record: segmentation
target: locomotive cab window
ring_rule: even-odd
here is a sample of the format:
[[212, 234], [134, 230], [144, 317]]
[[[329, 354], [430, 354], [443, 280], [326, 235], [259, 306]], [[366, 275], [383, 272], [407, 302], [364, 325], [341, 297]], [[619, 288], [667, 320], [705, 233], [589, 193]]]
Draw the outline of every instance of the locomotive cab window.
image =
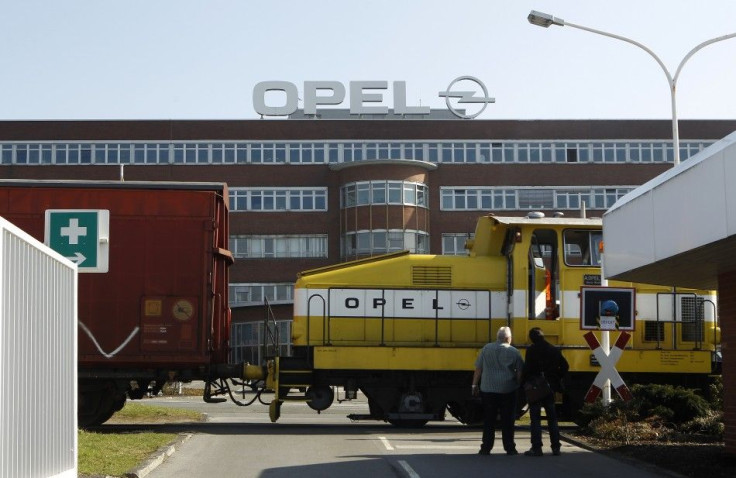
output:
[[535, 229], [532, 235], [528, 255], [528, 277], [527, 304], [528, 316], [529, 320], [540, 319], [550, 320], [555, 319], [559, 316], [559, 275], [557, 254], [558, 244], [556, 231], [551, 229]]
[[601, 263], [601, 257], [599, 247], [602, 240], [602, 231], [580, 230], [567, 230], [563, 232], [564, 244], [564, 257], [566, 265], [573, 266], [600, 267]]

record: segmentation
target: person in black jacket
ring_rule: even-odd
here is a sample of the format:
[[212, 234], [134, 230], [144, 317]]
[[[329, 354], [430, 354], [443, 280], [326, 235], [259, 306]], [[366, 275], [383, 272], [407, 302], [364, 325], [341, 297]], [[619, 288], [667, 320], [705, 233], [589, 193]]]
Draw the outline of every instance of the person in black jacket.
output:
[[[562, 392], [562, 380], [569, 369], [569, 365], [560, 350], [545, 340], [543, 332], [540, 328], [536, 327], [529, 330], [529, 338], [533, 344], [527, 349], [522, 376], [522, 384], [532, 376], [543, 374], [547, 380], [553, 392]], [[543, 456], [542, 445], [541, 408], [544, 407], [547, 420], [547, 426], [550, 437], [552, 451], [555, 456], [560, 455], [560, 436], [555, 407], [555, 393], [550, 393], [539, 401], [529, 404], [529, 408], [531, 423], [531, 442], [532, 448], [524, 453], [527, 456]]]

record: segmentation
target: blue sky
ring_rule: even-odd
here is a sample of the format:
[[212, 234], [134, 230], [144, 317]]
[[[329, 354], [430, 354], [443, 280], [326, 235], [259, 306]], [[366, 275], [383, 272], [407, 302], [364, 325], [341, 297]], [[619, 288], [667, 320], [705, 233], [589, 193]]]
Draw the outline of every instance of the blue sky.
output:
[[[525, 20], [531, 9], [547, 12], [574, 23], [633, 38], [655, 51], [673, 74], [680, 61], [696, 45], [711, 38], [736, 32], [736, 1], [732, 0], [502, 0], [469, 1], [399, 0], [362, 1], [138, 0], [115, 1], [91, 0], [0, 0], [0, 120], [19, 119], [248, 119], [257, 117], [252, 105], [253, 86], [263, 80], [291, 81], [302, 91], [304, 81], [329, 80], [344, 82], [360, 80], [406, 81], [408, 104], [444, 108], [444, 100], [437, 95], [456, 77], [469, 74], [482, 80], [495, 100], [478, 119], [634, 119], [671, 119], [670, 98], [665, 75], [652, 57], [631, 44], [567, 27], [538, 28]], [[735, 38], [703, 48], [686, 64], [678, 82], [678, 114], [681, 119], [736, 119], [736, 42]]]

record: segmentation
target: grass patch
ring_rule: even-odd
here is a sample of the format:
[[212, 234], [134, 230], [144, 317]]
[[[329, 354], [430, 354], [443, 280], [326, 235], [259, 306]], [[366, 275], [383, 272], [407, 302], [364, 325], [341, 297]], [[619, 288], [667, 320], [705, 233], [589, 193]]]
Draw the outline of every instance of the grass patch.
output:
[[180, 390], [178, 388], [175, 383], [167, 382], [162, 389], [161, 393], [166, 396], [203, 396], [204, 392], [204, 388], [193, 386], [182, 386]]
[[[147, 431], [115, 432], [94, 432], [78, 430], [78, 466], [80, 475], [111, 476], [121, 476], [140, 464], [159, 448], [173, 442], [177, 437], [177, 433], [160, 433]], [[201, 421], [202, 417], [200, 413], [190, 410], [150, 405], [129, 401], [122, 410], [116, 413], [107, 423], [116, 424], [153, 424], [195, 422]]]
[[122, 410], [116, 412], [113, 416], [107, 423], [116, 424], [143, 423], [141, 424], [156, 423], [200, 422], [202, 416], [200, 413], [190, 410], [151, 405], [135, 402], [128, 401]]
[[79, 445], [78, 468], [79, 473], [83, 475], [103, 475], [120, 476], [142, 462], [152, 453], [162, 446], [174, 441], [177, 435], [173, 433], [137, 432], [125, 433], [97, 433], [80, 430], [78, 434]]

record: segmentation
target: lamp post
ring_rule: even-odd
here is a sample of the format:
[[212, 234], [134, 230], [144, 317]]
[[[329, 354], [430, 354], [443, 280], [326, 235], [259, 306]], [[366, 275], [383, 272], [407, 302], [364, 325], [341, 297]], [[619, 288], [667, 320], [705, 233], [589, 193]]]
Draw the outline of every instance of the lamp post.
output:
[[673, 77], [669, 71], [661, 60], [654, 52], [644, 45], [631, 39], [618, 35], [567, 22], [560, 18], [555, 17], [551, 15], [532, 10], [528, 16], [528, 20], [531, 24], [546, 28], [552, 25], [563, 26], [567, 26], [624, 41], [632, 44], [642, 49], [655, 59], [665, 74], [667, 79], [671, 95], [672, 125], [674, 164], [676, 167], [680, 162], [679, 135], [676, 102], [676, 85], [680, 72], [687, 61], [698, 51], [710, 44], [736, 37], [736, 33], [720, 36], [701, 43], [692, 49], [682, 60], [678, 66]]

